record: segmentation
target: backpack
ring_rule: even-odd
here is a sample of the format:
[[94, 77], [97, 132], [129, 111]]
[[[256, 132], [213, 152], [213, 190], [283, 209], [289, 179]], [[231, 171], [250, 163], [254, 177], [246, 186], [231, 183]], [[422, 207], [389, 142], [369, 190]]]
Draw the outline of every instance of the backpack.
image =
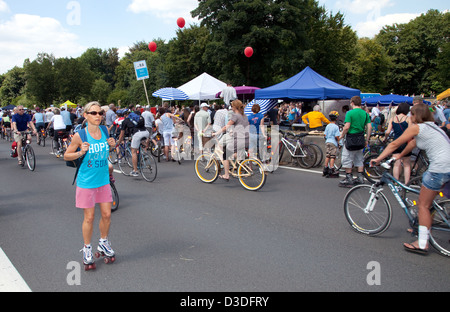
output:
[[[74, 168], [76, 168], [74, 179], [72, 184], [73, 186], [75, 182], [78, 174], [79, 169], [85, 156], [84, 154], [83, 156], [77, 159], [70, 161], [66, 161], [66, 166]], [[83, 143], [88, 141], [87, 140], [86, 128], [83, 128], [77, 132], [79, 135]], [[100, 128], [103, 133], [106, 137], [107, 138], [109, 138], [108, 131], [105, 125], [100, 125]], [[79, 147], [76, 151], [80, 151]]]

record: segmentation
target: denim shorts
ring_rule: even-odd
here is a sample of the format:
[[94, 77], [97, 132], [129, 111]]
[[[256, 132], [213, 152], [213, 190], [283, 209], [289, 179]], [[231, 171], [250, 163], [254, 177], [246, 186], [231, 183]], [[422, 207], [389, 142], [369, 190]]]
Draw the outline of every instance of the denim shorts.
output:
[[428, 189], [435, 191], [439, 191], [443, 188], [444, 184], [450, 181], [450, 173], [435, 173], [427, 171], [423, 174], [422, 184]]

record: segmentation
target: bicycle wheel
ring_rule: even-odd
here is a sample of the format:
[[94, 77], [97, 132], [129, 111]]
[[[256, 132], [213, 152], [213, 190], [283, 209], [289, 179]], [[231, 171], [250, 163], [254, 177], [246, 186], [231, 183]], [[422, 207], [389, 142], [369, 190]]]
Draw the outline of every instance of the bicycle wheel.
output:
[[388, 170], [384, 168], [381, 166], [375, 166], [371, 167], [369, 162], [373, 159], [375, 159], [380, 155], [376, 154], [373, 154], [372, 152], [372, 154], [364, 158], [364, 169], [363, 174], [366, 179], [370, 182], [372, 183], [376, 183], [380, 181], [384, 172], [388, 171], [392, 174], [392, 168]]
[[432, 227], [430, 233], [430, 237], [429, 242], [441, 255], [445, 256], [450, 257], [450, 199], [446, 199], [441, 201], [437, 203], [442, 209], [442, 210], [438, 208], [433, 205], [431, 210], [432, 220]]
[[356, 232], [370, 236], [379, 235], [387, 230], [390, 225], [392, 218], [392, 211], [391, 206], [385, 195], [382, 192], [378, 193], [376, 200], [372, 209], [367, 209], [372, 194], [371, 191], [372, 187], [368, 185], [358, 185], [350, 190], [346, 195], [344, 199], [344, 211], [346, 219]]
[[264, 168], [261, 162], [255, 159], [250, 158], [245, 160], [240, 163], [238, 170], [238, 174], [239, 180], [242, 186], [246, 189], [252, 191], [257, 191], [263, 187], [265, 183], [266, 179], [266, 175], [264, 171]]
[[25, 154], [27, 165], [29, 169], [29, 170], [34, 171], [35, 169], [35, 154], [33, 148], [29, 145], [28, 145], [25, 150]]
[[207, 183], [212, 183], [216, 181], [218, 177], [219, 173], [219, 165], [216, 159], [212, 155], [208, 154], [201, 154], [195, 162], [195, 171], [197, 176], [202, 182]]
[[119, 196], [116, 188], [114, 183], [110, 182], [111, 189], [112, 195], [112, 202], [111, 211], [113, 212], [117, 210], [119, 206]]
[[[296, 158], [299, 165], [300, 166], [307, 169], [311, 168], [316, 164], [317, 160], [317, 152], [314, 147], [313, 147], [309, 144], [304, 144], [302, 147], [305, 157], [300, 157]], [[296, 150], [295, 154], [297, 155], [303, 153], [299, 150]]]
[[339, 171], [342, 167], [342, 158], [341, 156], [342, 152], [342, 148], [338, 148], [337, 150], [336, 157], [334, 164], [334, 168]]
[[140, 171], [143, 178], [148, 182], [152, 182], [156, 179], [157, 173], [157, 164], [155, 160], [152, 155], [141, 151], [140, 160]]
[[130, 174], [133, 170], [132, 161], [132, 157], [131, 152], [129, 149], [125, 149], [121, 154], [118, 160], [118, 165], [120, 170], [125, 176], [129, 176]]
[[317, 167], [322, 166], [323, 160], [323, 152], [322, 148], [318, 145], [314, 143], [308, 143], [308, 145], [315, 149], [317, 156], [317, 158], [315, 164], [314, 163], [313, 167]]

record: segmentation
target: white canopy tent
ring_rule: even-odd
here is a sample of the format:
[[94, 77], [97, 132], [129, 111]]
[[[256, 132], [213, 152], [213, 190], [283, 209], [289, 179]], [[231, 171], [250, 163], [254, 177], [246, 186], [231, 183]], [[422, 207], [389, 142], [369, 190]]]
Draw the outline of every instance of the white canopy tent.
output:
[[222, 91], [227, 85], [223, 82], [217, 79], [206, 73], [204, 73], [183, 85], [177, 88], [178, 89], [184, 92], [188, 95], [190, 100], [196, 100], [200, 101], [205, 100], [210, 100], [217, 99], [216, 94]]

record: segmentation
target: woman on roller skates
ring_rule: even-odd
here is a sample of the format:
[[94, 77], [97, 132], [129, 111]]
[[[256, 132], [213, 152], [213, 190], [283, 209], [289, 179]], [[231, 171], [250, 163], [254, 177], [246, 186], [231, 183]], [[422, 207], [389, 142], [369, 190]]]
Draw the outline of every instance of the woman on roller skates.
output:
[[84, 218], [82, 226], [82, 232], [84, 241], [83, 254], [83, 262], [85, 266], [85, 270], [95, 269], [95, 266], [91, 243], [95, 210], [95, 205], [98, 203], [100, 207], [101, 217], [99, 227], [101, 236], [97, 250], [96, 257], [104, 256], [105, 263], [114, 262], [115, 258], [114, 252], [107, 238], [109, 234], [109, 230], [111, 221], [111, 209], [112, 197], [110, 185], [110, 177], [108, 161], [110, 147], [115, 147], [115, 140], [108, 137], [108, 132], [100, 126], [103, 116], [103, 112], [98, 102], [91, 102], [84, 107], [84, 116], [87, 121], [87, 127], [74, 135], [71, 143], [64, 156], [65, 161], [72, 161], [82, 157], [82, 159], [77, 178], [76, 199], [76, 207], [84, 210]]

